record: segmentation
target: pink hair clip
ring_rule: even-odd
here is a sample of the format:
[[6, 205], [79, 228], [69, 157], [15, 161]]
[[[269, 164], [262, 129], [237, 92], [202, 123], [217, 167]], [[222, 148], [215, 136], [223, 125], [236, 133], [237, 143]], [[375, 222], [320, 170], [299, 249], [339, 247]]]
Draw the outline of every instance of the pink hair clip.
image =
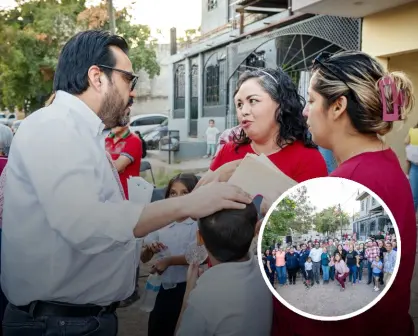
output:
[[[402, 90], [398, 91], [396, 87], [395, 83], [391, 76], [384, 76], [379, 82], [379, 86], [383, 107], [383, 121], [389, 122], [402, 120], [400, 109], [404, 106], [405, 102], [404, 92]], [[385, 87], [390, 86], [391, 88], [393, 99], [393, 112], [389, 114], [385, 93]]]

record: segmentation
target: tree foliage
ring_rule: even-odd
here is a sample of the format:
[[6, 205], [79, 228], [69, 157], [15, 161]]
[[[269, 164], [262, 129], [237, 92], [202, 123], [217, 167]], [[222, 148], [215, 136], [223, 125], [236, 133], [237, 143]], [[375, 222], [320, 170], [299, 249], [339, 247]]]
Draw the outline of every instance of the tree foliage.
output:
[[312, 227], [314, 206], [311, 203], [307, 194], [307, 188], [303, 185], [290, 195], [282, 200], [277, 206], [271, 214], [266, 225], [263, 235], [263, 246], [269, 246], [276, 237], [291, 234], [291, 230], [294, 232], [307, 233]]
[[177, 43], [178, 43], [180, 48], [184, 48], [190, 46], [193, 42], [194, 40], [200, 36], [200, 27], [197, 29], [188, 29], [184, 31], [184, 36], [181, 36], [177, 38]]
[[[17, 0], [14, 8], [0, 11], [0, 75], [0, 108], [7, 108], [12, 110], [16, 107], [29, 113], [42, 106], [45, 100], [51, 94], [54, 72], [60, 51], [67, 40], [77, 32], [88, 29], [109, 29], [109, 20], [106, 5], [103, 3], [96, 7], [86, 8], [85, 0]], [[144, 25], [137, 25], [129, 23], [131, 19], [127, 9], [116, 12], [117, 33], [126, 38], [131, 48], [130, 57], [136, 71], [143, 69], [148, 73], [151, 78], [159, 74], [160, 69], [157, 62], [155, 49], [156, 41], [152, 39], [149, 27]]]
[[336, 205], [324, 209], [315, 215], [314, 220], [314, 224], [316, 228], [316, 231], [325, 234], [331, 234], [339, 231], [343, 227], [349, 224], [349, 215], [342, 211], [340, 212]]

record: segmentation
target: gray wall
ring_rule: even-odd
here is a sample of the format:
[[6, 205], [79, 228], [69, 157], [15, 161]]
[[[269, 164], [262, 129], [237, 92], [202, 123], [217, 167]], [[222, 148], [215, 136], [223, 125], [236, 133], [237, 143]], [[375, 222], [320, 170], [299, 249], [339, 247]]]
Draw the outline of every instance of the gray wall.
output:
[[[205, 34], [211, 31], [228, 23], [228, 0], [217, 0], [217, 8], [211, 11], [208, 11], [208, 5], [207, 7], [208, 0], [202, 0], [202, 14], [201, 35]], [[199, 0], [194, 0], [197, 1]]]
[[140, 78], [139, 78], [136, 89], [136, 95], [137, 97], [132, 107], [132, 115], [152, 113], [158, 113], [169, 114], [170, 108], [170, 99], [169, 101], [171, 82], [171, 75], [170, 48], [169, 44], [162, 44], [157, 46], [156, 55], [157, 53], [157, 60], [160, 66], [160, 75], [150, 79], [147, 73], [143, 70], [139, 71]]

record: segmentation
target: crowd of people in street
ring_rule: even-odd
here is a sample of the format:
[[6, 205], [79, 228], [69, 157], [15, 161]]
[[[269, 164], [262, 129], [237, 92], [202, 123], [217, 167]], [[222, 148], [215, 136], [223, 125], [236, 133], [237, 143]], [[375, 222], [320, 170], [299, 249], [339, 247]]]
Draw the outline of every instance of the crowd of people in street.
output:
[[[362, 334], [372, 326], [375, 334], [413, 335], [414, 329], [409, 312], [410, 286], [414, 264], [416, 240], [415, 210], [411, 188], [395, 153], [380, 139], [394, 127], [382, 112], [382, 104], [404, 121], [413, 106], [412, 84], [405, 74], [385, 70], [377, 60], [362, 52], [346, 51], [332, 55], [325, 53], [318, 55], [313, 64], [307, 105], [290, 76], [281, 69], [258, 69], [244, 72], [240, 77], [233, 97], [240, 126], [216, 153], [206, 174], [198, 181], [191, 175], [176, 176], [168, 185], [165, 199], [145, 204], [136, 204], [128, 199], [125, 177], [139, 173], [141, 153], [139, 140], [127, 127], [138, 78], [128, 56], [128, 45], [123, 38], [104, 31], [91, 30], [78, 33], [65, 44], [59, 57], [54, 77], [53, 94], [47, 106], [31, 114], [22, 123], [11, 144], [1, 138], [1, 152], [5, 162], [0, 181], [1, 247], [1, 288], [8, 302], [3, 317], [3, 336], [73, 334], [71, 335], [116, 336], [118, 331], [117, 309], [124, 301], [126, 306], [136, 298], [139, 258], [146, 262], [166, 246], [175, 253], [152, 266], [165, 279], [149, 318], [149, 335], [285, 335], [332, 334], [347, 335], [353, 333], [353, 325]], [[333, 151], [340, 161], [330, 176], [347, 178], [362, 184], [376, 193], [392, 211], [400, 232], [403, 253], [398, 274], [390, 290], [372, 309], [351, 319], [331, 323], [308, 319], [287, 308], [274, 298], [265, 284], [257, 261], [249, 251], [259, 228], [260, 214], [251, 197], [238, 186], [226, 183], [247, 153], [266, 155], [277, 168], [297, 182], [329, 175], [327, 165], [317, 146]], [[334, 279], [344, 288], [347, 278], [354, 283], [362, 280], [362, 269], [368, 268], [368, 284], [373, 282], [377, 292], [390, 281], [396, 257], [396, 242], [390, 239], [380, 242], [369, 241], [366, 245], [332, 241], [274, 250], [264, 256], [273, 286], [277, 278], [278, 285], [295, 285], [298, 271], [309, 289], [319, 284]], [[202, 241], [208, 252], [208, 269], [202, 274], [197, 264], [186, 266], [183, 247], [195, 237]], [[394, 84], [384, 90], [375, 89], [384, 80]], [[381, 316], [390, 316], [397, 324], [382, 323]], [[264, 199], [262, 209], [269, 208], [273, 200]], [[208, 155], [213, 156], [213, 143], [209, 143]]]
[[359, 243], [354, 240], [345, 240], [340, 243], [338, 239], [330, 239], [326, 241], [311, 241], [287, 247], [278, 246], [275, 242], [272, 247], [264, 252], [263, 258], [264, 269], [271, 284], [277, 289], [286, 285], [296, 285], [297, 274], [300, 274], [301, 280], [308, 289], [320, 284], [326, 285], [335, 280], [343, 292], [346, 288], [347, 279], [354, 286], [363, 282], [364, 270], [367, 270], [367, 285], [374, 284], [373, 290], [379, 292], [383, 286], [387, 285], [394, 272], [397, 259], [397, 248], [395, 235], [387, 234], [386, 240], [376, 240], [370, 237], [365, 243]]

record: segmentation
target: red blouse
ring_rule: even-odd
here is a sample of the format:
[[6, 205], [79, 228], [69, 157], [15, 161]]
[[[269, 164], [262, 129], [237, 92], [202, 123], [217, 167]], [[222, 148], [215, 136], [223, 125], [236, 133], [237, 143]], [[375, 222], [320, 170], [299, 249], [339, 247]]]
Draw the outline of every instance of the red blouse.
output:
[[[324, 177], [328, 175], [325, 161], [320, 153], [317, 149], [305, 147], [302, 142], [297, 141], [292, 144], [285, 147], [279, 151], [268, 156], [269, 159], [284, 173], [297, 182], [302, 182], [313, 178]], [[223, 146], [212, 162], [210, 168], [213, 171], [225, 164], [232, 161], [243, 159], [247, 153], [255, 154], [250, 144], [240, 146], [236, 152], [236, 146], [232, 141]]]

